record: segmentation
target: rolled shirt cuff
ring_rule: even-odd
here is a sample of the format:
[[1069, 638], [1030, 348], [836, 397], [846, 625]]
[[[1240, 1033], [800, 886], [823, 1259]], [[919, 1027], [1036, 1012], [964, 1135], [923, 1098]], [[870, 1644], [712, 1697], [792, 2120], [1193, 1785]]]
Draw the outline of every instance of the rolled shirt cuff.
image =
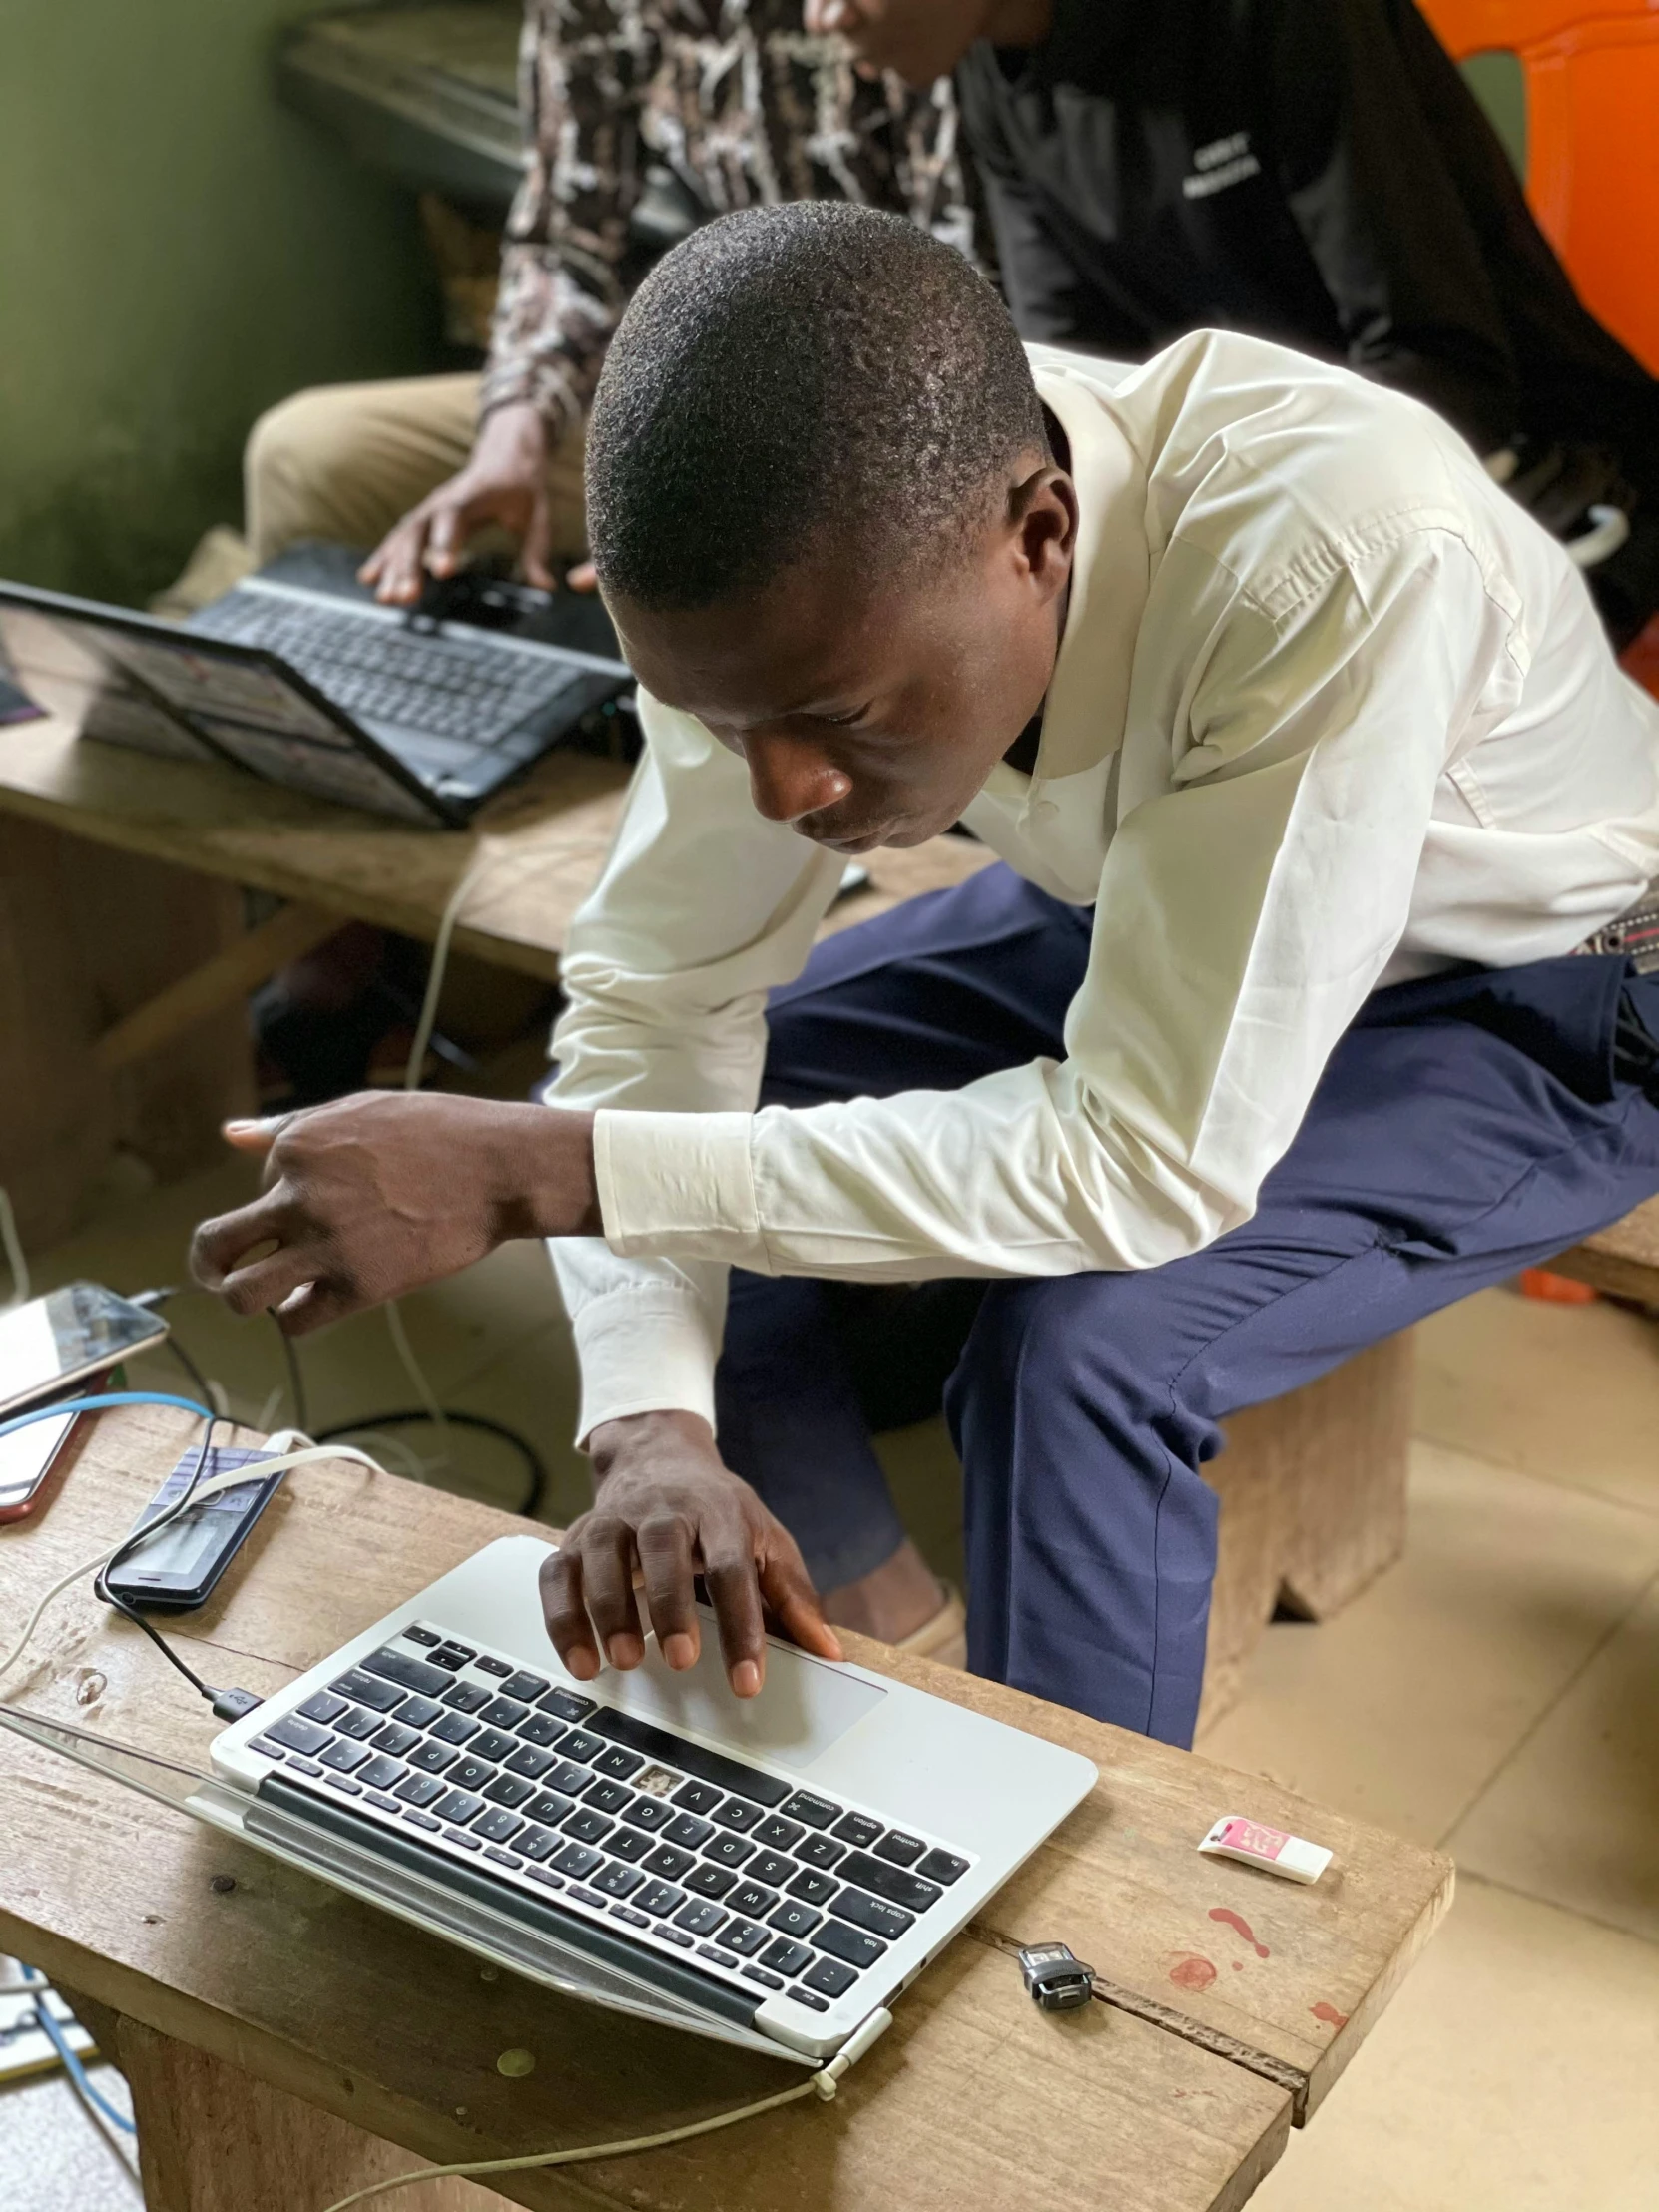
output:
[[608, 1421], [660, 1409], [695, 1412], [716, 1427], [714, 1377], [720, 1349], [716, 1324], [705, 1303], [695, 1295], [651, 1285], [619, 1289], [587, 1300], [573, 1318], [572, 1329], [583, 1383], [576, 1443], [583, 1447], [595, 1428]]
[[613, 1253], [625, 1258], [668, 1252], [729, 1263], [762, 1273], [774, 1273], [762, 1236], [751, 1154], [754, 1115], [738, 1112], [686, 1113], [612, 1110], [599, 1111], [594, 1126], [595, 1173], [605, 1237]]

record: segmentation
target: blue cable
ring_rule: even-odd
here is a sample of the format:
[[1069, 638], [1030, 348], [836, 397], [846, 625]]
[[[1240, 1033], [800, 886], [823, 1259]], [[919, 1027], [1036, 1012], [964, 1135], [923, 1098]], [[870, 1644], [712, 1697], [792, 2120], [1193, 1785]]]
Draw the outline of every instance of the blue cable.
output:
[[34, 1423], [66, 1414], [130, 1405], [153, 1404], [183, 1409], [209, 1421], [216, 1417], [211, 1407], [175, 1394], [151, 1391], [119, 1391], [51, 1401], [31, 1408], [0, 1423], [0, 1438]]
[[28, 1986], [43, 1990], [35, 2009], [35, 2020], [53, 2046], [73, 2085], [84, 2100], [116, 2127], [129, 2135], [137, 2134], [135, 2124], [108, 2101], [92, 2081], [76, 2052], [72, 2049], [45, 2002], [49, 1987], [35, 1969], [25, 1964], [22, 1969]]

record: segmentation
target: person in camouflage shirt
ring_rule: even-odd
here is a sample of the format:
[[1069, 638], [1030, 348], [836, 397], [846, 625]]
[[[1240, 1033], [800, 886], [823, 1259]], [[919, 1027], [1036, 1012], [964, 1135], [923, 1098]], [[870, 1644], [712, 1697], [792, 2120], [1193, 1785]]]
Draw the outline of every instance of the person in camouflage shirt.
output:
[[893, 75], [860, 74], [839, 37], [808, 35], [798, 0], [530, 0], [521, 47], [521, 88], [530, 160], [507, 226], [490, 353], [483, 373], [313, 389], [281, 403], [256, 425], [247, 460], [249, 539], [261, 563], [302, 537], [378, 546], [362, 571], [385, 601], [412, 601], [426, 572], [450, 573], [474, 532], [493, 523], [519, 537], [526, 576], [549, 586], [555, 559], [582, 556], [581, 459], [584, 414], [613, 328], [646, 267], [698, 220], [746, 206], [810, 197], [846, 199], [901, 214], [970, 251], [975, 229], [949, 80], [914, 92]]

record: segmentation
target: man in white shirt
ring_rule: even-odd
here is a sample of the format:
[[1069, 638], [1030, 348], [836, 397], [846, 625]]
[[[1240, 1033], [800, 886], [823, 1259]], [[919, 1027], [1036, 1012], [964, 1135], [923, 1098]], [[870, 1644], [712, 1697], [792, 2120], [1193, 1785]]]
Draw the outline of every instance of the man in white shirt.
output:
[[[1447, 427], [1414, 402], [1258, 340], [1200, 331], [1134, 370], [1018, 343], [1001, 304], [959, 257], [893, 219], [807, 204], [712, 224], [658, 265], [620, 325], [592, 411], [587, 498], [598, 574], [639, 678], [647, 749], [609, 866], [571, 933], [550, 1112], [483, 1101], [363, 1097], [235, 1136], [272, 1154], [268, 1195], [198, 1233], [197, 1269], [243, 1312], [274, 1305], [298, 1330], [433, 1280], [510, 1236], [550, 1235], [580, 1350], [598, 1498], [544, 1578], [550, 1633], [573, 1674], [638, 1663], [648, 1623], [673, 1665], [696, 1654], [693, 1572], [706, 1574], [735, 1690], [760, 1685], [762, 1602], [810, 1649], [835, 1650], [795, 1543], [765, 1501], [795, 1500], [797, 1525], [881, 1520], [844, 1347], [846, 1302], [876, 1296], [892, 1364], [906, 1361], [906, 1286], [963, 1283], [946, 1404], [965, 1469], [970, 1661], [978, 1670], [1170, 1741], [1190, 1738], [1202, 1672], [1216, 1507], [1199, 1471], [1226, 1414], [1292, 1387], [1433, 1309], [1563, 1247], [1659, 1188], [1659, 987], [1617, 954], [1569, 959], [1659, 876], [1659, 710], [1617, 671], [1578, 573]], [[849, 853], [930, 837], [960, 818], [1008, 864], [812, 949]], [[729, 1329], [714, 1434], [727, 1272], [745, 1270]]]

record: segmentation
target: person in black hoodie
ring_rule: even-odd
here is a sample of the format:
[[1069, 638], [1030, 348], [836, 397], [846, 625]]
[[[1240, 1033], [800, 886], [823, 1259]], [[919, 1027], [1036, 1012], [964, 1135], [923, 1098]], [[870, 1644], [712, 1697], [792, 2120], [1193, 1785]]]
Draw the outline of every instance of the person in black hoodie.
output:
[[954, 68], [965, 132], [986, 191], [1006, 294], [1022, 336], [1136, 359], [1197, 325], [1239, 328], [1339, 361], [1427, 402], [1454, 423], [1543, 524], [1573, 542], [1615, 644], [1630, 642], [1659, 605], [1659, 384], [1584, 308], [1530, 213], [1505, 151], [1457, 69], [1408, 0], [809, 0], [809, 26], [845, 33], [865, 63], [892, 67], [918, 84]]

